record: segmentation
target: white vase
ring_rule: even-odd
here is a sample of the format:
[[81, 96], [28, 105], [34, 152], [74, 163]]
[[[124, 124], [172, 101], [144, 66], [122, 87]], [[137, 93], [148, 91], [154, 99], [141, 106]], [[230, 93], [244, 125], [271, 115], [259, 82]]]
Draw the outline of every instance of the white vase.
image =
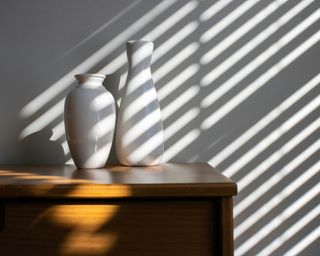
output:
[[114, 97], [103, 87], [102, 83], [105, 79], [105, 75], [95, 74], [82, 74], [75, 76], [78, 81], [78, 85], [70, 92], [66, 98], [64, 115], [66, 135], [71, 155], [75, 164], [79, 168], [101, 168], [105, 166], [110, 152], [115, 126], [116, 113]]
[[124, 165], [133, 166], [146, 166], [155, 165], [161, 163], [164, 150], [164, 139], [162, 119], [160, 107], [157, 95], [152, 78], [150, 68], [153, 49], [153, 43], [146, 41], [129, 41], [126, 45], [128, 61], [128, 73], [125, 85], [118, 116], [116, 131], [116, 151], [119, 162]]

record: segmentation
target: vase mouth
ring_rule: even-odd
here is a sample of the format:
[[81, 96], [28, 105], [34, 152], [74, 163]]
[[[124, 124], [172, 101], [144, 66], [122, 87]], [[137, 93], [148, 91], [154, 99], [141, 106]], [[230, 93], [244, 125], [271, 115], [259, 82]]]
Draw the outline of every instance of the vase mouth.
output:
[[87, 73], [83, 73], [85, 74], [79, 74], [75, 75], [75, 77], [78, 82], [78, 86], [83, 85], [93, 85], [97, 86], [98, 85], [102, 85], [103, 82], [106, 77], [105, 75], [99, 74]]
[[145, 44], [149, 43], [153, 44], [153, 42], [152, 41], [142, 40], [131, 40], [127, 41], [127, 44], [130, 44], [128, 45], [133, 44]]
[[104, 78], [102, 79], [106, 78], [106, 75], [104, 75], [96, 73], [85, 73], [83, 74], [76, 74], [75, 77], [78, 81], [79, 80], [85, 78], [85, 79], [92, 78], [102, 78], [100, 79]]

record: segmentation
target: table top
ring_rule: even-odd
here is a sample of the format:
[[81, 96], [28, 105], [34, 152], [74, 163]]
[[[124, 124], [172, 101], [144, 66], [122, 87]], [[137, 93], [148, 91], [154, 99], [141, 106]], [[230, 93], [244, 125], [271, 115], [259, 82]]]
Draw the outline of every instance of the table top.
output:
[[21, 166], [0, 166], [0, 198], [93, 198], [97, 199], [110, 198], [147, 197], [189, 197], [232, 196], [237, 194], [237, 188], [235, 183], [221, 174], [218, 170], [205, 163], [191, 163], [179, 164], [168, 163], [149, 167], [106, 166], [105, 168], [99, 169], [78, 169], [71, 165]]

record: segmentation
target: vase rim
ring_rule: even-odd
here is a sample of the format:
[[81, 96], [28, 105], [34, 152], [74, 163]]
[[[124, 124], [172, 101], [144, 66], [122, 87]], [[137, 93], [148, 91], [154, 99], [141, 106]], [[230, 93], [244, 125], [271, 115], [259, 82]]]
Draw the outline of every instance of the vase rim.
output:
[[133, 43], [154, 43], [152, 41], [144, 40], [130, 40], [126, 42], [130, 44]]
[[106, 75], [95, 73], [85, 73], [83, 74], [76, 74], [75, 77], [77, 79], [85, 77], [92, 77], [101, 78], [105, 78], [106, 76]]

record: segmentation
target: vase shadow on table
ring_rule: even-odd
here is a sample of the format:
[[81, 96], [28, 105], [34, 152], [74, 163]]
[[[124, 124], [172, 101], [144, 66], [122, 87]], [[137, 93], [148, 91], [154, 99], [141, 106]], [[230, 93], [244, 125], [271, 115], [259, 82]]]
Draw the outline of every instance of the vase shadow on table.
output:
[[59, 142], [50, 140], [53, 133], [50, 129], [44, 129], [37, 132], [31, 134], [22, 139], [18, 144], [19, 160], [20, 164], [30, 164], [34, 165], [45, 164], [65, 164], [66, 159], [63, 148]]

